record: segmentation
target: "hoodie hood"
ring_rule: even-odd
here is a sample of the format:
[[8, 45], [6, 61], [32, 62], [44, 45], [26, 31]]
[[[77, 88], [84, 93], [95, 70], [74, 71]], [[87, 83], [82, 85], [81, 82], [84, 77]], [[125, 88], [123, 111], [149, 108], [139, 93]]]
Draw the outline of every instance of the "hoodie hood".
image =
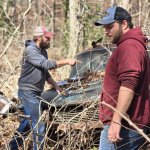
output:
[[26, 40], [25, 43], [25, 47], [32, 46], [30, 45], [35, 46], [37, 47], [34, 41], [32, 40]]
[[117, 47], [119, 45], [126, 40], [131, 39], [137, 40], [138, 41], [146, 48], [145, 44], [147, 39], [146, 36], [145, 37], [142, 31], [139, 27], [137, 27], [132, 29], [131, 29], [122, 36], [117, 43]]

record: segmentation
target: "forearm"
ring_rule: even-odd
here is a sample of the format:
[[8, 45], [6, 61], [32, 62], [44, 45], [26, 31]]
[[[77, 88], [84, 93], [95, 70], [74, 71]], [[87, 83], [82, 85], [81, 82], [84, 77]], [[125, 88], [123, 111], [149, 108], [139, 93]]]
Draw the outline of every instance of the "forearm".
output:
[[52, 77], [49, 77], [47, 80], [48, 83], [52, 85], [56, 90], [58, 87], [57, 83], [54, 81]]
[[74, 59], [65, 59], [63, 60], [56, 61], [57, 67], [61, 67], [67, 65], [71, 65], [71, 66], [76, 64], [76, 62], [80, 62]]
[[67, 59], [62, 60], [56, 61], [56, 63], [58, 68], [64, 66], [64, 65], [68, 65], [68, 63]]
[[[134, 95], [134, 91], [128, 88], [121, 86], [119, 92], [117, 104], [116, 109], [120, 112], [124, 114], [126, 113], [129, 108], [132, 101]], [[116, 112], [115, 111], [112, 119], [112, 121], [119, 123], [121, 123], [121, 121], [122, 117]]]

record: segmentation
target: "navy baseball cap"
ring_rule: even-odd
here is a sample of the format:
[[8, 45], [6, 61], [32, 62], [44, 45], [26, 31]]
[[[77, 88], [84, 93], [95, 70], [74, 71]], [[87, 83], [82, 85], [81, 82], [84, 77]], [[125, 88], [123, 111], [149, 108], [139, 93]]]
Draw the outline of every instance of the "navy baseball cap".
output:
[[115, 7], [109, 7], [106, 11], [103, 18], [95, 22], [96, 27], [97, 26], [110, 24], [116, 21], [121, 21], [126, 20], [131, 22], [131, 16], [124, 8], [120, 7], [119, 7], [113, 6]]

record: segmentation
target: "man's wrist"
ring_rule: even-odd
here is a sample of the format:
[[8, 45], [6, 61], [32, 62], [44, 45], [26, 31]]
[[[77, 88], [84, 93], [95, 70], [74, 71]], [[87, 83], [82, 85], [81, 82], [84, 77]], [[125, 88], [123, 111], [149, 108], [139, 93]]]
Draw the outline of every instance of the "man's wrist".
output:
[[70, 59], [66, 59], [66, 64], [69, 65], [70, 65]]
[[112, 121], [111, 122], [121, 123], [122, 117], [116, 112], [114, 112], [114, 114], [112, 118]]

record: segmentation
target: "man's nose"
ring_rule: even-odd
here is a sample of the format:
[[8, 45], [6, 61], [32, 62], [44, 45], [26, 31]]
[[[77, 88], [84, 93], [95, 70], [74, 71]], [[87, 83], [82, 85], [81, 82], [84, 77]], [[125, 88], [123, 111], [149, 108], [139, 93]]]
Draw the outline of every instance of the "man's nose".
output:
[[110, 29], [105, 28], [104, 33], [105, 31], [106, 36], [111, 36], [111, 34]]
[[107, 27], [105, 25], [103, 29], [106, 34], [107, 31]]
[[105, 31], [104, 31], [107, 37], [109, 34], [109, 32], [106, 28]]

